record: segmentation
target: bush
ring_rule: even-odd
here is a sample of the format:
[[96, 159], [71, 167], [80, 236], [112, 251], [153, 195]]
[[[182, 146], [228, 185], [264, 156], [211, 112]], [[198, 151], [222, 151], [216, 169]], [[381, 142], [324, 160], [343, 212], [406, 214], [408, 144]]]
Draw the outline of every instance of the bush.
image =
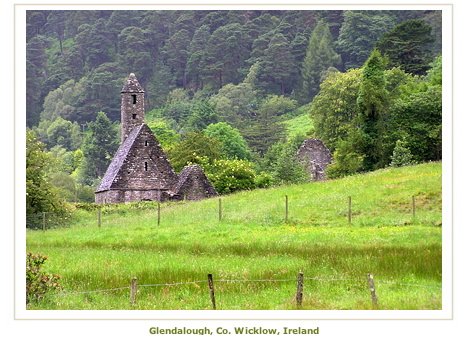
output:
[[219, 194], [225, 194], [241, 190], [249, 190], [257, 188], [257, 185], [255, 181], [257, 174], [253, 168], [253, 164], [247, 161], [241, 160], [215, 160], [211, 170], [211, 174], [206, 174]]
[[37, 303], [39, 300], [44, 298], [47, 294], [56, 290], [61, 289], [61, 285], [57, 282], [62, 278], [58, 275], [54, 274], [49, 275], [41, 269], [43, 265], [48, 258], [45, 256], [39, 254], [27, 253], [26, 264], [26, 303], [28, 304], [33, 302]]
[[415, 164], [415, 162], [411, 153], [407, 146], [406, 142], [401, 140], [397, 140], [396, 143], [391, 160], [390, 166], [393, 167], [398, 167]]

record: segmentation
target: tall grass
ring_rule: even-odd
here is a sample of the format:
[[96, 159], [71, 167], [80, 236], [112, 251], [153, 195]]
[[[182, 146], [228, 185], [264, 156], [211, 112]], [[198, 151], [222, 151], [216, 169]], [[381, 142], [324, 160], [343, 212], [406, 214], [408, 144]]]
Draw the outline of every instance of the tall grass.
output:
[[[65, 292], [74, 294], [52, 296], [29, 309], [210, 309], [208, 286], [204, 281], [209, 272], [214, 276], [218, 309], [295, 309], [294, 298], [298, 271], [306, 275], [303, 309], [372, 309], [365, 274], [372, 273], [375, 277], [381, 309], [441, 309], [441, 220], [441, 163], [429, 164], [384, 170], [337, 180], [238, 193], [222, 198], [223, 216], [219, 222], [217, 198], [196, 202], [165, 203], [161, 204], [161, 225], [157, 226], [157, 203], [110, 205], [102, 208], [102, 227], [97, 226], [96, 211], [75, 211], [75, 222], [68, 228], [27, 232], [27, 250], [49, 256], [47, 271], [61, 275]], [[184, 283], [179, 285], [141, 286], [136, 307], [129, 306], [128, 286], [132, 277], [136, 277], [141, 285]], [[350, 225], [347, 219], [347, 196], [352, 196], [354, 217]], [[284, 221], [284, 195], [289, 197], [289, 221]], [[411, 198], [414, 194], [416, 198], [417, 208], [415, 221], [411, 213]], [[110, 291], [94, 292], [102, 289], [119, 289]]]

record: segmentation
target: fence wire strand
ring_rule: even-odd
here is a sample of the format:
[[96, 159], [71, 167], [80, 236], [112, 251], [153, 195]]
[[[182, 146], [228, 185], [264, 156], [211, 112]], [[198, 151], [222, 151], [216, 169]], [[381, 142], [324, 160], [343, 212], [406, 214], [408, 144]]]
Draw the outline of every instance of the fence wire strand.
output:
[[[292, 281], [297, 282], [297, 279], [215, 279], [214, 282], [288, 282]], [[61, 296], [77, 294], [87, 294], [92, 293], [113, 291], [125, 289], [131, 289], [130, 285], [125, 287], [106, 289], [102, 289], [91, 291], [75, 292], [61, 293], [42, 295], [45, 296]], [[138, 284], [137, 287], [146, 287], [169, 286], [174, 286], [191, 284], [206, 283], [209, 281], [207, 280], [199, 280], [197, 281], [184, 282], [170, 283], [148, 284]], [[304, 277], [304, 280], [327, 281], [358, 281], [365, 282], [367, 279], [346, 279], [328, 278]], [[441, 289], [441, 287], [425, 285], [393, 282], [391, 281], [376, 280], [375, 283], [392, 284], [408, 286], [425, 287], [437, 289]]]

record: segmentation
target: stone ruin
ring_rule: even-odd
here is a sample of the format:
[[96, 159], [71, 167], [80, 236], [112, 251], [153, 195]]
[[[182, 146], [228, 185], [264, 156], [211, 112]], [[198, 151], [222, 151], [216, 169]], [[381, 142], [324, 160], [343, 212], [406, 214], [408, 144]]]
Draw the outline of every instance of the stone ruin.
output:
[[298, 151], [298, 155], [300, 159], [305, 165], [306, 168], [312, 181], [322, 181], [326, 180], [326, 170], [327, 166], [333, 162], [331, 154], [329, 150], [322, 141], [316, 138], [311, 138], [304, 141], [300, 147]]
[[160, 202], [172, 200], [199, 200], [219, 195], [200, 167], [196, 165], [185, 166], [178, 176], [174, 170], [156, 137], [145, 122], [144, 93], [134, 74], [131, 74], [121, 92], [122, 99], [121, 106], [121, 134], [122, 142], [95, 193], [95, 202], [99, 204], [106, 203], [119, 203], [139, 201], [156, 201]]

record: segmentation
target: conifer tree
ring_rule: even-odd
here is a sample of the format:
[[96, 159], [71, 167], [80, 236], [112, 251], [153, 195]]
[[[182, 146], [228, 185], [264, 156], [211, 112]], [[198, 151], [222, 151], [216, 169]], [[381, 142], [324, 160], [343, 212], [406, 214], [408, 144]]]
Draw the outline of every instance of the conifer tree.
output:
[[321, 20], [318, 23], [311, 35], [305, 58], [303, 64], [302, 70], [303, 86], [302, 92], [304, 97], [307, 101], [311, 101], [318, 92], [320, 88], [321, 78], [322, 74], [330, 67], [340, 67], [341, 62], [341, 58], [339, 54], [337, 54], [333, 48], [333, 40], [328, 27], [328, 24]]
[[85, 179], [90, 185], [93, 179], [103, 176], [115, 153], [118, 147], [118, 143], [119, 139], [115, 127], [104, 112], [99, 112], [95, 121], [88, 124], [88, 129], [90, 130], [85, 139], [83, 144], [84, 162], [83, 166]]

